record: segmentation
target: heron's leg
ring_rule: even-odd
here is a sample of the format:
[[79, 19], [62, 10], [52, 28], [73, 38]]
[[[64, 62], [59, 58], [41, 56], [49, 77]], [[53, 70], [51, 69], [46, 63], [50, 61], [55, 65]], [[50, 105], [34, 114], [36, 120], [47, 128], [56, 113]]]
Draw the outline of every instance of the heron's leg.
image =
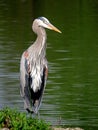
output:
[[40, 113], [38, 111], [37, 115], [39, 120], [40, 120]]
[[26, 113], [27, 117], [31, 117], [32, 119], [32, 113], [28, 112]]
[[37, 113], [33, 113], [32, 116], [32, 118], [38, 118], [36, 119], [40, 120], [40, 113], [38, 111]]

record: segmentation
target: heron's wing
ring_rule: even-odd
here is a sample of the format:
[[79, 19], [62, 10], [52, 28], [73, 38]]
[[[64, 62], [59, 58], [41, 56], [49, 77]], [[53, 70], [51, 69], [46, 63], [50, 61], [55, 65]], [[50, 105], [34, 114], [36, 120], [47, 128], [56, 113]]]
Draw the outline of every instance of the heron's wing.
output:
[[26, 52], [24, 52], [21, 59], [20, 68], [20, 91], [22, 98], [23, 96], [24, 102], [24, 108], [28, 110], [32, 111], [31, 104], [32, 104], [31, 100], [30, 85], [31, 80], [29, 72], [30, 70], [30, 68], [28, 60], [26, 56]]
[[[48, 72], [47, 61], [48, 60], [44, 59], [43, 64], [43, 72], [41, 76], [41, 86], [39, 88], [41, 89], [38, 89], [35, 93], [33, 90], [31, 86], [33, 81], [33, 78], [31, 74], [30, 76], [31, 70], [30, 63], [28, 59], [28, 53], [25, 51], [22, 56], [21, 60], [20, 69], [20, 89], [21, 95], [24, 99], [24, 108], [31, 112], [34, 111], [36, 113], [38, 112], [41, 102], [43, 93], [45, 88], [47, 76]], [[32, 111], [32, 107], [33, 105], [33, 109]]]

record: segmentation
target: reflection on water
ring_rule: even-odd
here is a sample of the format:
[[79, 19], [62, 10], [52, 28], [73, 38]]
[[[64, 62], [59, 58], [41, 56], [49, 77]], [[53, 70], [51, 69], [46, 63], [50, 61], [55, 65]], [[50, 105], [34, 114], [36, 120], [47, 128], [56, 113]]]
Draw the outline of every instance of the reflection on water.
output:
[[[41, 109], [40, 108], [41, 117], [47, 120], [52, 122], [54, 124], [58, 124], [61, 120], [61, 124], [67, 125], [89, 127], [91, 128], [98, 127], [98, 93], [97, 95], [98, 89], [98, 81], [97, 83], [98, 75], [98, 44], [97, 46], [98, 39], [97, 35], [98, 33], [97, 29], [98, 25], [97, 14], [98, 9], [96, 7], [97, 1], [92, 1], [88, 2], [87, 0], [77, 1], [72, 2], [68, 1], [64, 4], [57, 2], [53, 4], [54, 10], [50, 9], [51, 7], [51, 3], [44, 2], [44, 9], [45, 15], [52, 20], [59, 29], [61, 27], [62, 34], [58, 34], [51, 31], [47, 31], [48, 35], [48, 39], [47, 56], [49, 63], [49, 75]], [[32, 14], [34, 14], [34, 9], [32, 13], [33, 6], [29, 0], [29, 2], [25, 1], [15, 2], [11, 3], [7, 2], [5, 3], [1, 0], [0, 3], [0, 64], [0, 107], [7, 105], [13, 107], [17, 107], [21, 111], [23, 111], [23, 101], [20, 96], [19, 89], [19, 66], [20, 58], [22, 53], [32, 42], [35, 38], [31, 30], [31, 24]], [[62, 11], [66, 13], [62, 17]], [[59, 7], [59, 14], [56, 12]], [[35, 6], [35, 11], [37, 10], [37, 6]], [[53, 15], [51, 17], [51, 10], [52, 12]], [[14, 7], [18, 9], [14, 10]], [[39, 12], [38, 14], [44, 14]], [[34, 4], [37, 5], [36, 1]]]

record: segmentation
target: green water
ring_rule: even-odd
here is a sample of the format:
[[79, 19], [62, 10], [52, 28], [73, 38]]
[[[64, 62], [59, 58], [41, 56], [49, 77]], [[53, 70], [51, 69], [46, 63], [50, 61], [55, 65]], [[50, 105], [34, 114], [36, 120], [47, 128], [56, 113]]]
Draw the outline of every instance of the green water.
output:
[[31, 28], [33, 19], [40, 16], [44, 16], [48, 18], [51, 22], [53, 24], [61, 30], [62, 34], [47, 30], [48, 39], [47, 40], [47, 58], [49, 62], [49, 74], [46, 88], [43, 99], [43, 102], [41, 106], [40, 113], [42, 118], [49, 121], [53, 124], [59, 124], [67, 126], [80, 126], [83, 128], [93, 130], [97, 129], [98, 125], [98, 57], [97, 59], [98, 53], [98, 0], [64, 0], [60, 1], [44, 0], [40, 1], [38, 0], [34, 1], [30, 0], [24, 0], [10, 1], [1, 0], [0, 3], [0, 107], [7, 105], [13, 107], [17, 107], [21, 111], [23, 111], [23, 101], [20, 96], [19, 89], [19, 64], [21, 55], [24, 50], [29, 47], [36, 37]]

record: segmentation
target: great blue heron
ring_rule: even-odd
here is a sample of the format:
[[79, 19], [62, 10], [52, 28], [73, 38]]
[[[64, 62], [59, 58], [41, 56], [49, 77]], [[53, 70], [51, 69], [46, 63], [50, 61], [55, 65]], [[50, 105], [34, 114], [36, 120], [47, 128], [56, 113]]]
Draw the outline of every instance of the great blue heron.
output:
[[24, 101], [24, 107], [28, 112], [33, 113], [38, 113], [39, 108], [41, 103], [43, 93], [45, 88], [47, 76], [48, 76], [48, 65], [46, 57], [45, 58], [46, 52], [46, 33], [45, 28], [47, 28], [51, 30], [53, 30], [60, 33], [62, 32], [59, 30], [54, 26], [44, 17], [40, 17], [36, 19], [35, 19], [32, 26], [33, 31], [37, 34], [37, 38], [35, 42], [25, 51], [23, 53], [21, 58], [20, 69], [20, 88], [21, 96], [23, 97]]

